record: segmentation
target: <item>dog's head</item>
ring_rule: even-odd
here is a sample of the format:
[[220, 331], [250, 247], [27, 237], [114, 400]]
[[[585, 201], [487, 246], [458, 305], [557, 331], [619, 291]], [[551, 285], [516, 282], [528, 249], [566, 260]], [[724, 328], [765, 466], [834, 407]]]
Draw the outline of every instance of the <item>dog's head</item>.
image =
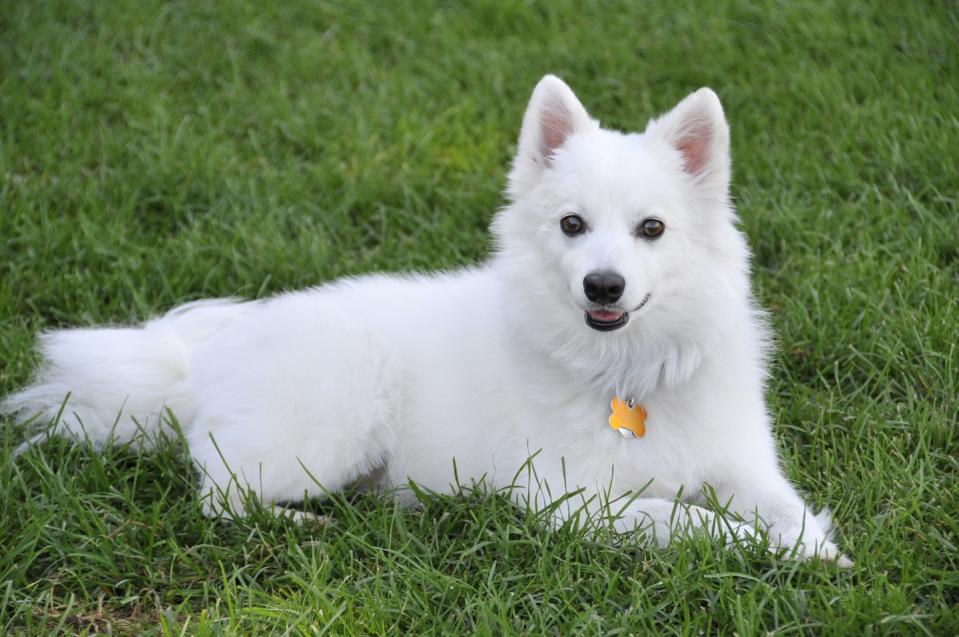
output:
[[[593, 357], [608, 368], [611, 356], [627, 366], [626, 350], [661, 351], [663, 357], [699, 359], [699, 344], [711, 329], [710, 323], [722, 320], [733, 295], [746, 305], [748, 255], [728, 196], [730, 176], [729, 131], [719, 99], [710, 89], [700, 89], [680, 102], [673, 110], [648, 124], [644, 133], [628, 134], [601, 129], [564, 82], [548, 75], [537, 84], [528, 107], [508, 185], [510, 204], [499, 213], [493, 225], [499, 256], [510, 274], [512, 317], [558, 355], [576, 362]], [[673, 360], [673, 364], [687, 369], [692, 363]]]

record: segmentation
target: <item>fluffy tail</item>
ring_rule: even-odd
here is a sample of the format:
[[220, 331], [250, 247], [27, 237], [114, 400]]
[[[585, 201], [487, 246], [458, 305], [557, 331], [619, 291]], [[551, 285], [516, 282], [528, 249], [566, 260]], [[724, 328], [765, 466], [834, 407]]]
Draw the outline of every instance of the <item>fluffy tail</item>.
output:
[[[137, 327], [72, 329], [43, 333], [39, 340], [43, 361], [33, 384], [7, 397], [0, 405], [0, 413], [13, 415], [18, 422], [30, 422], [38, 427], [53, 425], [52, 434], [69, 435], [101, 444], [110, 439], [120, 442], [133, 441], [139, 431], [156, 432], [164, 427], [166, 407], [171, 410], [182, 424], [192, 419], [193, 401], [183, 382], [188, 375], [192, 352], [198, 344], [243, 312], [248, 305], [229, 300], [198, 301], [178, 307], [167, 314]], [[18, 454], [48, 432], [42, 432], [20, 447]]]

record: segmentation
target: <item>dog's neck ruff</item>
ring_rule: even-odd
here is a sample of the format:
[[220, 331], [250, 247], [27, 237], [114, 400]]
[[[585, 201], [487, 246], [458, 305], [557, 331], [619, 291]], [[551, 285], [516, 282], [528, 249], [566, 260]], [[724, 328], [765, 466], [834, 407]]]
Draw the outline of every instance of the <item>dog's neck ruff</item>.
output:
[[636, 404], [630, 399], [624, 400], [616, 397], [610, 402], [611, 413], [609, 417], [609, 426], [625, 438], [639, 438], [645, 436], [645, 423], [647, 416], [647, 411], [642, 405]]

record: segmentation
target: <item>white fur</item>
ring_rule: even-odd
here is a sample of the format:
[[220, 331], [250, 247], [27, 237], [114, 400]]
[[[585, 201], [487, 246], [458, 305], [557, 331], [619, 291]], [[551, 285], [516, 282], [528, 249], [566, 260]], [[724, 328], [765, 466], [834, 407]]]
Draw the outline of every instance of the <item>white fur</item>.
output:
[[[515, 498], [543, 509], [566, 491], [582, 488], [585, 512], [632, 493], [615, 525], [623, 531], [646, 526], [662, 543], [685, 527], [718, 529], [716, 516], [704, 508], [704, 484], [745, 521], [732, 532], [747, 537], [757, 515], [777, 546], [797, 546], [800, 555], [842, 559], [830, 538], [828, 515], [814, 516], [780, 471], [764, 396], [766, 326], [750, 295], [748, 251], [728, 198], [730, 172], [728, 127], [718, 98], [709, 88], [696, 91], [639, 135], [602, 130], [561, 80], [548, 75], [536, 87], [526, 115], [508, 186], [509, 203], [492, 222], [497, 248], [487, 264], [436, 276], [366, 276], [256, 302], [214, 301], [189, 304], [138, 327], [58, 331], [40, 339], [45, 362], [34, 385], [6, 399], [6, 411], [53, 420], [69, 391], [72, 395], [55, 431], [103, 441], [112, 433], [120, 440], [130, 439], [138, 426], [156, 430], [167, 406], [182, 424], [192, 456], [205, 475], [202, 487], [211, 515], [243, 511], [232, 477], [270, 504], [339, 489], [372, 473], [383, 487], [403, 486], [410, 479], [429, 489], [448, 492], [456, 482], [484, 481], [491, 487], [517, 486]], [[649, 298], [620, 331], [602, 332], [587, 327], [582, 277], [601, 268], [617, 270], [627, 281], [621, 305], [629, 310]], [[612, 397], [631, 397], [647, 407], [646, 437], [626, 441], [606, 424]], [[634, 227], [651, 214], [665, 221], [667, 231], [656, 241], [636, 237]], [[559, 220], [572, 212], [585, 218], [590, 231], [574, 238], [561, 233]], [[674, 498], [682, 488], [688, 508], [675, 509]], [[576, 508], [569, 504], [553, 514], [562, 520]], [[532, 470], [521, 470], [532, 454]]]

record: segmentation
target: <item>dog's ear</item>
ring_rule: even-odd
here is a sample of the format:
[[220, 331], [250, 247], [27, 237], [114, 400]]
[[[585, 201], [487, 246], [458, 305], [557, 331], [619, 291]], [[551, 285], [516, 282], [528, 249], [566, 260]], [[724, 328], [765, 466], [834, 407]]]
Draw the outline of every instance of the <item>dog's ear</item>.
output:
[[663, 141], [671, 148], [678, 152], [682, 170], [692, 177], [693, 182], [702, 189], [703, 194], [724, 199], [729, 195], [730, 167], [729, 128], [718, 96], [709, 88], [701, 88], [684, 99], [671, 111], [649, 123], [645, 132], [649, 137]]
[[508, 194], [514, 201], [525, 193], [533, 186], [543, 170], [549, 166], [555, 152], [575, 133], [598, 128], [598, 123], [592, 120], [573, 92], [562, 80], [552, 75], [546, 75], [539, 82], [534, 90], [524, 117], [516, 155], [509, 178]]

